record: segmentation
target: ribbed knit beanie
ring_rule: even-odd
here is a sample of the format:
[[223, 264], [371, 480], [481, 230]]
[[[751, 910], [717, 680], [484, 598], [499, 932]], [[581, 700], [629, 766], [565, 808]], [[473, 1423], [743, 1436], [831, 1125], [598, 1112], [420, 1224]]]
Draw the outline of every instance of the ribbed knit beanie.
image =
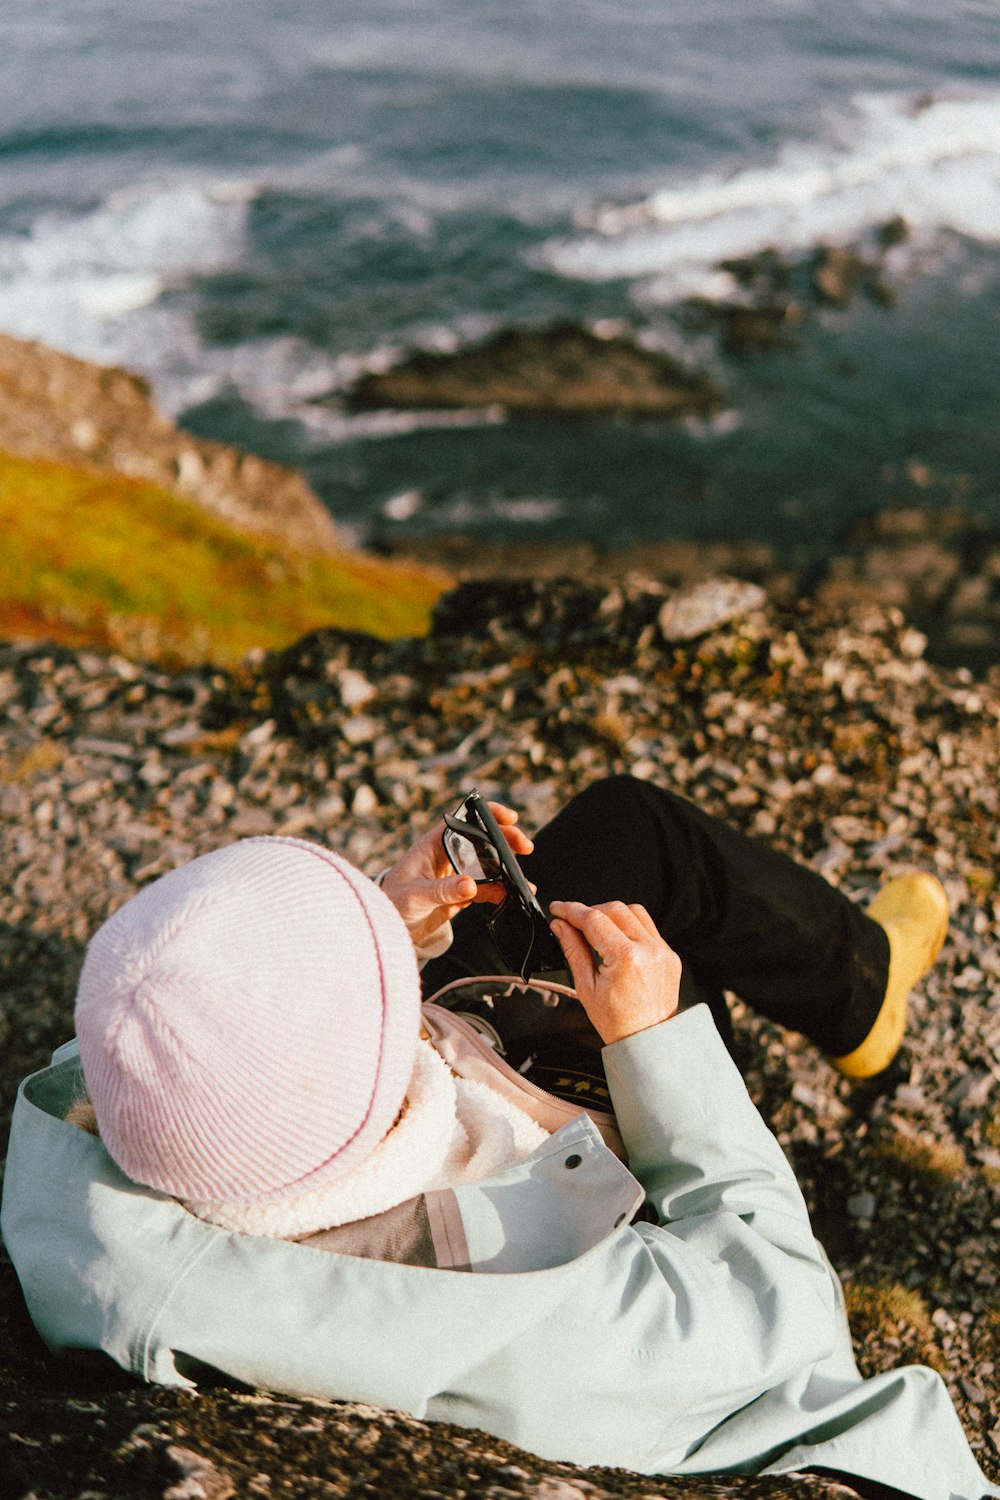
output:
[[282, 1202], [348, 1171], [371, 1153], [398, 1115], [411, 1077], [419, 1029], [420, 990], [415, 952], [404, 923], [389, 899], [346, 860], [317, 845], [288, 837], [251, 838], [200, 857], [159, 879], [121, 907], [95, 935], [87, 950], [75, 1007], [83, 1070], [103, 1142], [122, 1170], [135, 1181], [181, 1198], [254, 1202]]

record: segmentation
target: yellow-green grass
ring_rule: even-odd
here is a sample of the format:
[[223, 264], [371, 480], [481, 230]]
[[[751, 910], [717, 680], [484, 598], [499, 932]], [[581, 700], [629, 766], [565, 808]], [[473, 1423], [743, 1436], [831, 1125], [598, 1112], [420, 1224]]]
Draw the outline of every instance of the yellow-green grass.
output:
[[863, 1373], [868, 1376], [901, 1363], [917, 1361], [941, 1371], [943, 1362], [928, 1304], [917, 1291], [897, 1283], [868, 1284], [853, 1282], [845, 1286], [845, 1298], [850, 1326], [858, 1352], [858, 1361]]
[[319, 626], [336, 626], [388, 638], [426, 633], [432, 607], [449, 580], [420, 566], [387, 562], [345, 550], [342, 554], [308, 554], [236, 529], [191, 501], [148, 482], [0, 453], [0, 637], [53, 639], [73, 646], [90, 645], [171, 663], [207, 661], [231, 665], [253, 647], [280, 648]]
[[905, 1180], [918, 1181], [928, 1186], [937, 1186], [960, 1179], [966, 1169], [965, 1156], [960, 1146], [954, 1143], [940, 1142], [930, 1138], [917, 1139], [900, 1133], [896, 1133], [879, 1142], [876, 1148], [876, 1153], [890, 1173]]

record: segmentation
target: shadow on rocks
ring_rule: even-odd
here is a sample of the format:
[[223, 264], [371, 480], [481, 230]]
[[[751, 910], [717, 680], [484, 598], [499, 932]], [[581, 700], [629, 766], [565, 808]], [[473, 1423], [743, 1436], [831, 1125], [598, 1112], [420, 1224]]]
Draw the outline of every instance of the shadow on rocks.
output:
[[85, 951], [82, 943], [31, 926], [0, 922], [0, 1136], [5, 1140], [18, 1085], [26, 1075], [46, 1065], [53, 1050], [73, 1035], [73, 1006], [77, 982]]

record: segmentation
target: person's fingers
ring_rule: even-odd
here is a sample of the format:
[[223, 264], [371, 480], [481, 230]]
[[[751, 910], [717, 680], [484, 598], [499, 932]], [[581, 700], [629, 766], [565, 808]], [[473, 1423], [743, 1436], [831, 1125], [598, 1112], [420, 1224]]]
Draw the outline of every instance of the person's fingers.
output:
[[488, 806], [503, 830], [508, 844], [515, 855], [525, 855], [533, 851], [534, 844], [529, 835], [516, 825], [518, 821], [518, 814], [515, 810], [497, 802], [487, 802]]
[[624, 956], [632, 941], [606, 912], [597, 907], [591, 907], [579, 902], [553, 902], [551, 908], [553, 915], [564, 920], [573, 928], [583, 935], [593, 952], [595, 963], [618, 960]]
[[487, 903], [497, 905], [501, 904], [508, 894], [502, 882], [481, 882], [476, 885], [475, 892], [472, 898], [473, 903]]
[[534, 848], [534, 842], [524, 831], [518, 828], [505, 828], [504, 832], [507, 843], [514, 854], [519, 856], [530, 854]]
[[589, 908], [580, 925], [580, 929], [600, 961], [606, 964], [619, 960], [627, 954], [635, 940], [636, 934], [624, 931], [617, 918], [617, 914], [613, 915], [599, 908]]
[[593, 989], [595, 969], [593, 952], [585, 938], [566, 920], [556, 919], [551, 925], [553, 932], [562, 948], [571, 972], [576, 990], [581, 997], [587, 996]]
[[443, 819], [439, 819], [432, 825], [417, 839], [412, 847], [436, 851], [440, 849], [443, 854], [442, 838], [445, 832], [445, 825]]
[[425, 908], [429, 910], [440, 908], [449, 908], [456, 909], [466, 905], [476, 897], [477, 890], [476, 883], [471, 877], [452, 874], [437, 879], [415, 884], [409, 894], [411, 909]]
[[453, 868], [444, 848], [443, 839], [446, 827], [442, 818], [427, 829], [414, 846], [414, 850], [422, 850], [430, 867], [437, 876], [445, 876]]
[[549, 908], [552, 915], [565, 921], [570, 925], [578, 927], [584, 915], [589, 909], [583, 903], [556, 899], [552, 901]]
[[661, 937], [659, 930], [648, 911], [645, 907], [637, 903], [629, 903], [629, 909], [642, 925], [650, 936]]
[[646, 928], [623, 902], [612, 902], [591, 906], [576, 901], [558, 902], [550, 903], [553, 914], [562, 916], [590, 938], [591, 930], [604, 935], [605, 941], [619, 947], [623, 941], [636, 941], [646, 936]]
[[518, 812], [504, 804], [488, 800], [487, 805], [499, 824], [504, 825], [512, 825], [518, 822]]
[[638, 940], [647, 935], [648, 929], [638, 916], [633, 907], [621, 901], [616, 900], [599, 904], [594, 908], [610, 919], [620, 931], [633, 940]]

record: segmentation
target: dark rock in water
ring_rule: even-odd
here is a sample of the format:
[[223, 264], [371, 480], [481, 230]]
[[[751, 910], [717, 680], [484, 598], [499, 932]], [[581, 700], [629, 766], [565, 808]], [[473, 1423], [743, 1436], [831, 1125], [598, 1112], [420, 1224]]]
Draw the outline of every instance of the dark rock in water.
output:
[[[818, 248], [812, 266], [812, 287], [817, 300], [822, 304], [843, 308], [849, 306], [858, 292], [862, 291], [880, 305], [890, 305], [895, 299], [894, 291], [886, 280], [881, 265], [852, 247], [824, 245]], [[890, 236], [889, 240], [880, 243], [884, 249], [890, 248], [894, 242], [891, 237], [893, 231], [886, 225], [885, 230]]]
[[719, 268], [729, 273], [744, 288], [758, 297], [764, 296], [771, 297], [789, 289], [792, 282], [794, 271], [793, 263], [772, 246], [752, 255], [727, 259], [719, 262]]
[[877, 244], [882, 251], [888, 251], [906, 242], [910, 234], [909, 226], [905, 218], [900, 215], [896, 215], [879, 226], [876, 232]]
[[719, 394], [709, 379], [660, 353], [645, 349], [624, 337], [603, 338], [573, 323], [558, 323], [542, 329], [504, 329], [482, 344], [450, 354], [416, 351], [392, 370], [364, 375], [350, 392], [349, 403], [356, 409], [396, 408], [429, 409], [501, 406], [511, 411], [579, 416], [621, 415], [667, 417], [715, 411], [720, 405]]
[[847, 309], [861, 292], [879, 306], [892, 306], [896, 293], [887, 275], [886, 257], [909, 236], [906, 221], [898, 216], [885, 222], [855, 245], [820, 244], [805, 254], [792, 259], [771, 246], [751, 255], [722, 260], [717, 268], [733, 277], [738, 289], [729, 300], [691, 299], [686, 305], [687, 316], [696, 326], [717, 328], [726, 351], [734, 355], [794, 348], [797, 343], [796, 333], [805, 326], [816, 307]]
[[856, 294], [864, 272], [864, 263], [856, 251], [839, 246], [825, 245], [818, 248], [812, 270], [812, 283], [819, 302], [840, 307], [848, 306]]
[[740, 355], [748, 353], [794, 348], [796, 344], [795, 331], [804, 320], [804, 310], [798, 301], [784, 296], [769, 296], [750, 305], [737, 302], [718, 302], [694, 298], [689, 306], [697, 321], [717, 327], [720, 331], [723, 345], [729, 353]]
[[718, 328], [726, 351], [737, 355], [796, 347], [795, 331], [805, 319], [805, 309], [794, 285], [796, 274], [796, 265], [775, 249], [769, 247], [752, 255], [727, 259], [719, 263], [719, 268], [732, 276], [742, 290], [742, 297], [729, 301], [692, 299], [687, 308], [697, 323]]

